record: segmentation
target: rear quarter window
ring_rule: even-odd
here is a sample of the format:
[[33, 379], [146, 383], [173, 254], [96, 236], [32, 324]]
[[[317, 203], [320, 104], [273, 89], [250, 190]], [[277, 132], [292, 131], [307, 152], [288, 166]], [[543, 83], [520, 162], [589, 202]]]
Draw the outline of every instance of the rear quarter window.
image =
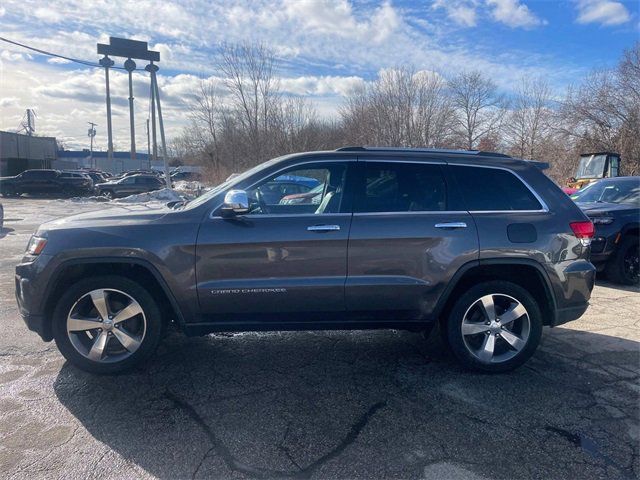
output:
[[465, 201], [465, 205], [469, 211], [531, 211], [542, 210], [542, 206], [530, 189], [515, 175], [509, 171], [495, 168], [451, 165], [451, 170], [459, 186]]

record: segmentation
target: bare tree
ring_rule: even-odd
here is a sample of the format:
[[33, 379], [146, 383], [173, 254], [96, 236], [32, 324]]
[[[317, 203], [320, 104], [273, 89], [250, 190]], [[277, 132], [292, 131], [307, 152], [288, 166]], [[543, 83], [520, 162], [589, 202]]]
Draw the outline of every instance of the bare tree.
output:
[[635, 174], [640, 173], [640, 92], [640, 81], [638, 77], [640, 69], [640, 41], [626, 51], [618, 67], [613, 70], [604, 70], [593, 72], [577, 87], [570, 88], [559, 112], [562, 123], [560, 127], [563, 133], [577, 145], [588, 151], [607, 150], [615, 151], [621, 154], [623, 159], [621, 167], [626, 174]]
[[497, 84], [479, 72], [462, 72], [449, 81], [452, 102], [456, 112], [456, 130], [460, 138], [461, 145], [468, 149], [473, 149], [483, 137], [493, 135], [499, 130], [505, 111], [506, 102], [504, 96], [498, 93]]
[[351, 94], [340, 111], [345, 135], [350, 143], [388, 145], [413, 147], [422, 146], [440, 146], [445, 144], [451, 132], [452, 109], [445, 90], [445, 81], [439, 76], [431, 72], [417, 72], [411, 67], [403, 66], [381, 72], [376, 81]]
[[504, 127], [505, 136], [511, 152], [521, 158], [536, 159], [541, 152], [541, 147], [551, 134], [551, 124], [552, 112], [550, 108], [551, 92], [548, 83], [542, 78], [531, 79], [524, 77], [512, 103], [512, 107], [507, 116], [507, 121]]
[[265, 160], [271, 152], [270, 138], [267, 134], [279, 106], [280, 96], [277, 79], [275, 75], [276, 60], [274, 52], [262, 44], [252, 44], [234, 45], [226, 44], [222, 46], [221, 60], [219, 68], [224, 78], [225, 85], [237, 120], [249, 147], [248, 156], [248, 161], [252, 164]]

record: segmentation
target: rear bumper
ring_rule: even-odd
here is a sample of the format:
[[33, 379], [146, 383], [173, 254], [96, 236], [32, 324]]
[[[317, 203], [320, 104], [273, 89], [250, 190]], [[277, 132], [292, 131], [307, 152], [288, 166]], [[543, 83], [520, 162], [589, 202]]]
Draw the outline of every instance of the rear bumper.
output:
[[550, 326], [557, 326], [579, 318], [584, 314], [588, 307], [591, 294], [595, 283], [596, 269], [593, 264], [585, 260], [576, 260], [547, 265], [547, 268], [554, 291], [556, 299], [556, 314], [554, 319], [550, 322]]
[[550, 326], [558, 326], [580, 318], [586, 311], [588, 307], [588, 303], [575, 307], [571, 307], [557, 310], [556, 313], [555, 322]]

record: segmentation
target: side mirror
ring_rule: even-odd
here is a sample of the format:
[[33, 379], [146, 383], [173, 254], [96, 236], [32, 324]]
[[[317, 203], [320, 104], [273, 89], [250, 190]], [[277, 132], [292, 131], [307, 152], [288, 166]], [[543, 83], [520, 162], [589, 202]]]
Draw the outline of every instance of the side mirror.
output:
[[231, 190], [226, 193], [221, 211], [222, 215], [226, 217], [245, 214], [249, 212], [249, 200], [246, 191], [242, 190]]

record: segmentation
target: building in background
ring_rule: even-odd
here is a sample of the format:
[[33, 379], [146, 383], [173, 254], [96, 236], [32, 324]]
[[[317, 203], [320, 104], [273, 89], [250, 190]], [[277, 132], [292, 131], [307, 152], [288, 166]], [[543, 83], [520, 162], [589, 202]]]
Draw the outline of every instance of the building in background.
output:
[[11, 132], [0, 131], [0, 176], [13, 176], [29, 169], [49, 169], [70, 170], [86, 168], [94, 168], [116, 174], [127, 170], [148, 169], [155, 169], [162, 170], [163, 162], [150, 162], [150, 156], [144, 153], [137, 152], [135, 161], [130, 159], [130, 152], [113, 152], [113, 162], [108, 161], [106, 152], [94, 151], [92, 156], [89, 149], [81, 150], [58, 150], [55, 137], [46, 137], [32, 136]]
[[148, 169], [155, 169], [163, 166], [163, 162], [150, 162], [150, 156], [146, 154], [138, 152], [136, 154], [136, 160], [131, 160], [129, 152], [113, 152], [113, 161], [110, 163], [107, 156], [107, 152], [94, 151], [92, 157], [89, 149], [83, 150], [61, 150], [57, 152], [57, 159], [51, 168], [66, 169], [95, 168], [107, 172], [116, 174], [127, 170]]
[[53, 137], [42, 137], [32, 136], [11, 132], [0, 131], [0, 176], [11, 176], [16, 175], [27, 169], [53, 168], [52, 164], [57, 160], [57, 150], [56, 139]]

